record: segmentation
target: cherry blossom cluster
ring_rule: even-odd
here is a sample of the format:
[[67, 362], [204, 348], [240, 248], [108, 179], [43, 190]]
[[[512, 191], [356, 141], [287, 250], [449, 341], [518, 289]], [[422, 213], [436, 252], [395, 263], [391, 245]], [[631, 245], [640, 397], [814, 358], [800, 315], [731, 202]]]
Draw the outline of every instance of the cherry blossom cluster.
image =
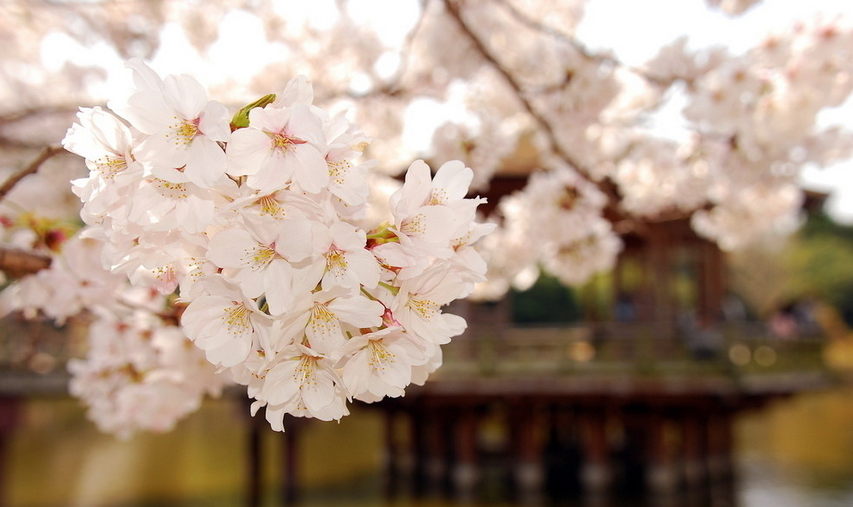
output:
[[498, 206], [503, 219], [502, 226], [483, 242], [483, 252], [489, 263], [488, 281], [479, 285], [475, 296], [481, 299], [497, 299], [509, 289], [526, 290], [537, 280], [540, 268], [547, 271], [567, 285], [580, 285], [596, 273], [612, 268], [622, 247], [622, 243], [607, 220], [602, 216], [608, 198], [599, 188], [570, 167], [563, 165], [548, 171], [539, 171], [531, 175], [525, 188], [502, 199]]
[[[463, 318], [442, 311], [443, 306], [472, 292], [475, 283], [483, 281], [487, 265], [472, 245], [495, 227], [474, 221], [481, 198], [465, 198], [474, 173], [460, 161], [445, 162], [434, 174], [422, 160], [413, 163], [385, 206], [392, 214], [379, 223], [369, 200], [368, 171], [372, 163], [360, 158], [370, 140], [342, 115], [333, 117], [314, 105], [312, 86], [304, 77], [291, 80], [280, 95], [268, 95], [230, 115], [225, 105], [210, 100], [197, 80], [185, 75], [161, 77], [139, 60], [130, 61], [135, 87], [127, 98], [109, 103], [110, 110], [82, 108], [62, 144], [86, 160], [90, 176], [73, 181], [73, 190], [83, 203], [81, 216], [87, 225], [80, 235], [103, 242], [102, 265], [113, 273], [126, 275], [134, 286], [152, 288], [165, 295], [175, 293], [182, 307], [181, 329], [213, 366], [247, 387], [253, 413], [263, 407], [273, 429], [284, 430], [284, 414], [332, 420], [348, 414], [348, 400], [372, 401], [402, 395], [410, 383], [422, 383], [441, 362], [440, 346], [465, 330]], [[121, 327], [129, 342], [167, 340], [148, 327], [150, 323], [119, 321], [110, 325]], [[92, 383], [80, 379], [76, 390], [83, 394]], [[86, 379], [87, 366], [74, 367]]]
[[76, 236], [62, 243], [59, 253], [53, 257], [50, 267], [21, 279], [0, 294], [0, 315], [19, 310], [32, 319], [42, 314], [61, 324], [70, 322], [70, 329], [76, 329], [85, 324], [88, 332], [86, 357], [69, 360], [70, 393], [81, 399], [88, 407], [87, 416], [103, 431], [126, 439], [138, 431], [168, 431], [179, 420], [198, 409], [205, 395], [218, 395], [227, 381], [181, 331], [169, 307], [167, 297], [151, 289], [131, 286], [126, 276], [103, 269], [100, 260], [103, 242]]

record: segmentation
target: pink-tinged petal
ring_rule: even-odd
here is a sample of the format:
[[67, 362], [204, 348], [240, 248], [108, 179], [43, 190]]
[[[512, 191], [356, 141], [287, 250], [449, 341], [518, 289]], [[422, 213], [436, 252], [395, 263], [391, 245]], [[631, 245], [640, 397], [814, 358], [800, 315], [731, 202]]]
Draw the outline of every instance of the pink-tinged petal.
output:
[[196, 299], [191, 302], [182, 314], [181, 318], [182, 328], [189, 338], [194, 340], [203, 335], [206, 330], [220, 319], [224, 309], [232, 304], [228, 298], [220, 296], [204, 296]]
[[138, 159], [148, 168], [156, 166], [161, 166], [175, 168], [180, 168], [186, 165], [190, 157], [189, 149], [190, 144], [174, 142], [174, 129], [164, 129], [153, 134], [144, 141], [135, 152]]
[[174, 112], [166, 106], [161, 95], [157, 92], [148, 91], [136, 93], [128, 99], [126, 107], [110, 104], [113, 109], [142, 133], [152, 135], [175, 122]]
[[228, 271], [228, 276], [233, 277], [233, 282], [240, 286], [243, 294], [248, 298], [253, 299], [262, 295], [264, 290], [264, 280], [267, 269], [243, 269], [235, 272]]
[[325, 135], [320, 118], [316, 116], [306, 104], [296, 104], [292, 106], [290, 119], [287, 126], [287, 131], [294, 136], [313, 145], [319, 149], [325, 149], [326, 143]]
[[258, 242], [247, 230], [234, 228], [224, 230], [216, 234], [210, 241], [207, 255], [209, 260], [221, 268], [242, 268], [247, 267], [247, 256], [251, 257], [251, 252], [257, 247]]
[[228, 142], [231, 134], [229, 112], [225, 105], [215, 101], [210, 101], [204, 107], [199, 118], [199, 129], [200, 133], [214, 141]]
[[208, 361], [215, 365], [220, 365], [227, 368], [235, 366], [244, 361], [251, 351], [252, 345], [252, 340], [247, 340], [233, 339], [221, 347], [206, 350], [205, 354]]
[[325, 159], [315, 147], [309, 144], [302, 144], [295, 147], [292, 153], [292, 157], [298, 162], [293, 171], [293, 177], [302, 189], [309, 193], [317, 193], [328, 186], [329, 180], [329, 175], [328, 166]]
[[302, 360], [298, 359], [288, 359], [274, 366], [267, 374], [260, 394], [260, 398], [266, 400], [269, 404], [274, 405], [286, 403], [299, 394], [300, 386], [294, 379], [298, 376], [297, 369], [301, 367]]
[[327, 305], [330, 310], [336, 315], [339, 320], [346, 322], [356, 327], [363, 328], [378, 326], [382, 324], [382, 316], [385, 309], [383, 305], [377, 301], [374, 301], [362, 296], [358, 295], [350, 298], [336, 298]]
[[314, 95], [311, 82], [305, 75], [300, 75], [290, 80], [287, 84], [283, 92], [271, 106], [277, 108], [288, 106], [298, 103], [310, 105], [313, 101]]
[[356, 396], [367, 390], [369, 377], [371, 372], [371, 367], [369, 366], [370, 358], [369, 350], [365, 349], [356, 352], [346, 363], [343, 372], [343, 382], [352, 395]]
[[191, 77], [186, 75], [168, 75], [163, 82], [163, 95], [165, 103], [176, 111], [180, 119], [193, 120], [197, 119], [207, 102], [207, 94], [203, 87], [198, 81]]
[[346, 222], [335, 222], [329, 228], [335, 245], [340, 249], [345, 250], [350, 250], [363, 249], [366, 244], [366, 232]]
[[293, 279], [293, 289], [295, 293], [303, 293], [312, 291], [320, 281], [323, 275], [325, 268], [325, 259], [319, 258], [307, 266], [294, 270]]
[[398, 267], [406, 267], [415, 266], [417, 262], [417, 258], [415, 258], [411, 251], [405, 248], [399, 243], [386, 243], [371, 249], [371, 253], [376, 257], [378, 261], [389, 266]]
[[466, 167], [464, 163], [458, 160], [454, 160], [445, 163], [440, 167], [432, 181], [432, 204], [445, 204], [451, 200], [463, 199], [467, 194], [469, 186], [473, 178], [473, 171]]
[[209, 200], [200, 198], [194, 195], [189, 195], [185, 200], [185, 206], [176, 206], [176, 218], [181, 227], [187, 232], [194, 234], [203, 232], [211, 223], [213, 219], [215, 211], [215, 207], [213, 202]]
[[431, 171], [428, 165], [422, 160], [417, 160], [411, 164], [406, 173], [403, 187], [392, 195], [390, 203], [392, 211], [397, 220], [407, 217], [418, 208], [426, 204], [430, 194], [432, 185], [431, 178]]
[[292, 162], [292, 158], [288, 156], [283, 157], [273, 152], [270, 157], [266, 159], [257, 173], [253, 174], [249, 174], [246, 181], [249, 188], [257, 190], [262, 194], [269, 194], [277, 192], [286, 188], [291, 180], [294, 163], [288, 164], [288, 160]]
[[336, 184], [334, 177], [330, 173], [330, 183], [329, 188], [332, 194], [339, 198], [343, 202], [350, 206], [356, 206], [365, 202], [370, 193], [370, 189], [366, 182], [366, 177], [361, 181], [348, 181], [344, 184]]
[[292, 287], [293, 270], [290, 264], [286, 261], [282, 259], [275, 259], [265, 271], [264, 279], [264, 291], [269, 310], [272, 315], [281, 315], [292, 305], [294, 298]]
[[442, 317], [444, 321], [445, 328], [450, 335], [452, 337], [461, 335], [467, 328], [467, 322], [463, 317], [453, 314], [443, 313]]
[[444, 206], [424, 206], [414, 210], [406, 219], [402, 220], [398, 227], [401, 232], [413, 238], [418, 238], [426, 242], [443, 246], [451, 240], [456, 230], [456, 215], [451, 208]]
[[284, 416], [287, 412], [287, 406], [282, 404], [283, 405], [267, 405], [265, 412], [265, 418], [268, 422], [272, 430], [281, 432], [285, 431], [283, 422]]
[[345, 258], [348, 264], [348, 270], [352, 272], [361, 285], [368, 289], [375, 288], [378, 284], [381, 274], [381, 267], [375, 257], [369, 252], [365, 250], [356, 250], [345, 253]]
[[285, 220], [280, 224], [278, 236], [276, 240], [275, 248], [278, 253], [291, 262], [300, 262], [311, 256], [315, 255], [312, 238], [313, 228], [311, 220], [297, 219], [295, 220]]
[[125, 66], [133, 71], [133, 79], [135, 87], [140, 91], [148, 90], [160, 92], [163, 84], [162, 80], [158, 74], [152, 69], [140, 58], [132, 58], [125, 63]]
[[249, 124], [251, 129], [273, 133], [280, 133], [285, 127], [290, 119], [291, 113], [291, 109], [279, 109], [267, 107], [268, 108], [254, 108], [249, 113]]
[[272, 140], [270, 136], [259, 130], [248, 128], [244, 128], [233, 132], [226, 148], [226, 153], [228, 165], [228, 174], [234, 176], [255, 175], [265, 166], [272, 153]]
[[333, 393], [334, 397], [331, 403], [322, 408], [311, 408], [311, 415], [318, 420], [325, 421], [339, 420], [343, 417], [349, 415], [349, 413], [346, 402], [346, 392], [342, 389], [335, 386]]
[[179, 169], [171, 166], [155, 165], [149, 169], [152, 176], [173, 183], [186, 183], [190, 181], [186, 174]]
[[305, 381], [302, 386], [302, 399], [309, 411], [313, 412], [321, 412], [335, 401], [335, 387], [331, 378], [318, 372], [315, 373], [315, 379], [311, 382]]
[[[399, 389], [403, 389], [410, 383], [411, 377], [411, 365], [407, 362], [405, 357], [386, 349], [387, 358], [382, 363], [382, 367], [375, 369], [375, 377], [381, 380], [389, 386]], [[391, 393], [382, 393], [386, 395]]]
[[185, 165], [184, 172], [192, 182], [202, 188], [212, 188], [221, 182], [226, 176], [227, 161], [226, 155], [216, 142], [204, 136], [197, 136], [188, 148], [189, 155]]
[[341, 347], [345, 344], [345, 338], [342, 332], [338, 318], [325, 304], [317, 303], [311, 308], [311, 317], [305, 329], [305, 333], [313, 348], [320, 352], [326, 353], [330, 353]]

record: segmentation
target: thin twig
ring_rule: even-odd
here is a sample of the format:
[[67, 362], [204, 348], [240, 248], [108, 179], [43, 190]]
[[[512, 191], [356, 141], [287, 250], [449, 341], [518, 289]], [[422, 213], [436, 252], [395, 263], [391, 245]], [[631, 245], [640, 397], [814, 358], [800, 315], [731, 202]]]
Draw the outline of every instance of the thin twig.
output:
[[522, 24], [534, 30], [547, 35], [563, 43], [571, 46], [585, 59], [592, 62], [605, 63], [624, 69], [633, 73], [656, 85], [663, 86], [669, 86], [670, 83], [664, 81], [654, 76], [650, 75], [640, 68], [629, 66], [615, 57], [594, 52], [578, 40], [563, 32], [555, 28], [532, 19], [520, 11], [511, 1], [505, 0], [497, 0], [510, 14], [514, 18]]
[[0, 187], [0, 201], [2, 201], [21, 179], [36, 172], [45, 161], [65, 150], [60, 145], [51, 145], [44, 148], [32, 162], [10, 177]]
[[538, 123], [546, 135], [553, 150], [570, 165], [583, 172], [589, 174], [576, 159], [562, 148], [550, 123], [535, 109], [523, 90], [520, 82], [500, 63], [481, 39], [470, 27], [464, 19], [454, 1], [450, 0], [443, 0], [447, 10], [457, 23], [463, 32], [473, 44], [478, 53], [500, 74], [513, 90], [527, 113]]

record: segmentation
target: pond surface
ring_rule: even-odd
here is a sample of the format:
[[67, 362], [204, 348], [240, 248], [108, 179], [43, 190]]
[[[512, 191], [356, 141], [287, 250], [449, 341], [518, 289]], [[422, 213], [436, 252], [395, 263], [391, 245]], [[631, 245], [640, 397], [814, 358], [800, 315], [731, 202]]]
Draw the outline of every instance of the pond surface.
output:
[[[3, 497], [10, 507], [211, 507], [243, 505], [246, 480], [247, 425], [242, 405], [232, 400], [210, 400], [199, 413], [180, 423], [175, 431], [161, 435], [139, 435], [125, 442], [98, 433], [75, 400], [46, 398], [27, 401], [22, 412], [21, 423], [9, 442]], [[570, 498], [542, 505], [614, 507], [853, 507], [853, 387], [840, 387], [826, 392], [803, 394], [741, 416], [736, 425], [738, 479], [728, 488], [697, 493], [695, 497], [645, 498], [624, 495], [607, 498]], [[462, 502], [445, 499], [383, 499], [380, 474], [382, 422], [379, 412], [356, 408], [340, 423], [310, 424], [296, 429], [299, 433], [298, 476], [302, 486], [302, 505], [309, 507], [403, 507], [512, 506], [496, 497], [476, 502]], [[263, 432], [263, 506], [279, 505], [279, 486], [283, 471], [285, 439], [279, 433]]]

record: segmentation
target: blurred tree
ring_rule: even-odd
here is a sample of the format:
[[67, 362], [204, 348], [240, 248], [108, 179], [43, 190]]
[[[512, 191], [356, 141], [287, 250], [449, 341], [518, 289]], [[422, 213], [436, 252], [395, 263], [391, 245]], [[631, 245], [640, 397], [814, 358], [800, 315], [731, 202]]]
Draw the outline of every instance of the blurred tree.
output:
[[[590, 47], [578, 34], [589, 2], [581, 0], [468, 0], [279, 2], [272, 0], [189, 2], [171, 0], [74, 1], [5, 0], [0, 7], [0, 101], [0, 174], [11, 182], [0, 194], [0, 269], [9, 276], [44, 267], [52, 256], [51, 272], [76, 293], [55, 282], [23, 281], [5, 293], [2, 307], [55, 316], [59, 309], [85, 312], [89, 307], [71, 297], [91, 290], [101, 263], [97, 249], [63, 253], [64, 241], [79, 224], [80, 201], [69, 190], [68, 180], [86, 176], [86, 167], [57, 148], [78, 106], [121, 105], [128, 74], [116, 71], [129, 58], [146, 58], [158, 72], [190, 73], [203, 82], [209, 96], [234, 109], [284, 87], [290, 78], [303, 73], [313, 81], [313, 103], [355, 121], [372, 139], [356, 147], [376, 162], [375, 188], [388, 195], [399, 185], [394, 179], [416, 158], [430, 159], [434, 167], [455, 158], [473, 169], [473, 191], [485, 193], [500, 175], [524, 182], [494, 206], [488, 219], [499, 227], [477, 246], [488, 263], [488, 282], [475, 287], [473, 296], [491, 300], [534, 285], [542, 269], [564, 285], [579, 286], [613, 266], [626, 234], [641, 234], [645, 224], [681, 220], [725, 250], [737, 250], [797, 228], [803, 196], [797, 177], [806, 165], [826, 166], [848, 159], [853, 151], [853, 132], [821, 122], [821, 113], [845, 103], [853, 90], [853, 27], [843, 18], [809, 19], [769, 35], [739, 54], [719, 45], [694, 49], [685, 36], [670, 42], [642, 64], [625, 63], [611, 49]], [[130, 205], [106, 211], [87, 233], [102, 240], [103, 223], [132, 223], [122, 244], [111, 243], [112, 253], [137, 247], [161, 254], [162, 245], [142, 245], [133, 229], [153, 225], [135, 187], [122, 197]], [[780, 274], [787, 270], [756, 253], [747, 258], [758, 281], [743, 288], [763, 312], [791, 293]], [[817, 247], [800, 253], [832, 298], [841, 301], [846, 279], [821, 270], [843, 263], [847, 249], [829, 255]], [[107, 268], [129, 271], [134, 283], [188, 275], [151, 262], [128, 268], [136, 259], [127, 255]], [[755, 0], [694, 0], [697, 4], [735, 16], [754, 7]], [[198, 215], [190, 213], [175, 224], [170, 240], [197, 226]], [[573, 298], [546, 278], [540, 287], [572, 308]], [[174, 306], [151, 319], [174, 327], [182, 308]], [[146, 329], [127, 338], [144, 344], [156, 330]], [[214, 250], [204, 234], [195, 245], [205, 256]], [[137, 295], [119, 298], [104, 288], [98, 299], [138, 300]], [[158, 168], [179, 179], [186, 166]], [[138, 383], [144, 372], [116, 368]], [[137, 163], [139, 145], [120, 155]], [[185, 131], [197, 134], [199, 125], [186, 118]], [[140, 186], [154, 185], [153, 173], [145, 173]], [[820, 236], [821, 248], [841, 244]], [[459, 322], [448, 322], [446, 333], [462, 328]], [[252, 303], [262, 306], [270, 301], [258, 296]], [[102, 188], [95, 185], [85, 191], [96, 195]], [[225, 145], [225, 129], [215, 141]]]
[[573, 289], [565, 286], [552, 276], [542, 275], [528, 291], [513, 291], [511, 295], [512, 303], [512, 319], [514, 323], [523, 324], [571, 323], [579, 321], [583, 315]]

